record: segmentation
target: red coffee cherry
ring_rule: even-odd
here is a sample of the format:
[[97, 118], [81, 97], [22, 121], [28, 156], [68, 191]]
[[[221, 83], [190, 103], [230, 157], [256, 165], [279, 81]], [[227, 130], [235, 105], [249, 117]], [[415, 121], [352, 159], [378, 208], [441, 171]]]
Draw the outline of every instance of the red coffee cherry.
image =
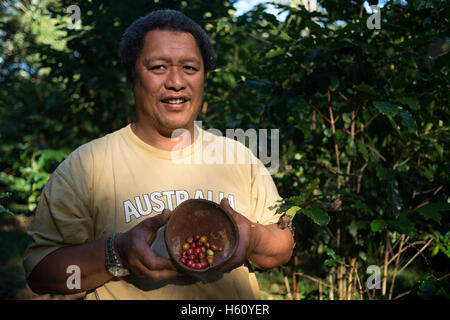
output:
[[198, 241], [200, 239], [200, 235], [194, 235], [193, 239], [194, 241]]
[[186, 264], [187, 260], [187, 258], [182, 256], [183, 257], [180, 257], [179, 261], [184, 264]]

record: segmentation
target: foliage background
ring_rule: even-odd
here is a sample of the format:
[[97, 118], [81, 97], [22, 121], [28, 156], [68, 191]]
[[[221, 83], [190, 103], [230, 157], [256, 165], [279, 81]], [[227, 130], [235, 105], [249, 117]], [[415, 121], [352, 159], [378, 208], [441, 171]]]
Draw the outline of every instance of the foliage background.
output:
[[[1, 0], [0, 11], [0, 299], [43, 298], [30, 293], [24, 280], [21, 258], [27, 243], [26, 229], [35, 209], [42, 189], [53, 170], [77, 146], [124, 126], [134, 119], [133, 99], [120, 66], [117, 44], [126, 27], [136, 18], [156, 8], [171, 8], [181, 10], [204, 27], [213, 39], [218, 68], [207, 76], [204, 104], [200, 115], [204, 128], [280, 129], [280, 168], [273, 178], [285, 200], [278, 213], [291, 216], [296, 238], [295, 254], [288, 264], [268, 271], [256, 270], [264, 299], [448, 299], [450, 291], [448, 274], [450, 253], [449, 204], [449, 72], [448, 2], [436, 0], [389, 1], [382, 9], [381, 30], [368, 29], [362, 1], [319, 0], [317, 10], [309, 10], [307, 1], [294, 1], [278, 7], [288, 14], [286, 20], [280, 21], [261, 6], [236, 18], [232, 0], [156, 1], [80, 1], [81, 29], [67, 29], [67, 8], [75, 2], [63, 0]], [[371, 277], [366, 272], [371, 264], [380, 267], [380, 289], [369, 289], [365, 282]]]

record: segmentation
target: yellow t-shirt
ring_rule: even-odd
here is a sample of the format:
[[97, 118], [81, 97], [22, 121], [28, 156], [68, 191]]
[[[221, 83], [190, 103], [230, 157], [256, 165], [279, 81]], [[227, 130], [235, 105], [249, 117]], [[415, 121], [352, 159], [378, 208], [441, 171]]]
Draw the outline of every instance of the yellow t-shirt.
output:
[[[77, 149], [59, 165], [45, 186], [34, 218], [29, 230], [31, 241], [24, 255], [24, 265], [27, 276], [44, 257], [60, 247], [86, 243], [109, 236], [117, 232], [125, 232], [145, 219], [161, 213], [164, 208], [174, 209], [182, 201], [193, 198], [203, 198], [219, 203], [223, 197], [228, 197], [232, 207], [252, 221], [266, 225], [276, 223], [279, 218], [270, 207], [280, 198], [273, 180], [263, 165], [250, 151], [237, 141], [215, 135], [196, 127], [198, 134], [193, 144], [177, 151], [165, 151], [152, 147], [138, 138], [129, 125], [117, 131], [83, 145]], [[246, 267], [242, 266], [228, 273], [220, 275], [208, 275], [197, 278], [182, 276], [163, 282], [154, 282], [133, 275], [110, 281], [86, 294], [86, 299], [259, 299], [259, 291], [255, 276]], [[164, 226], [158, 232], [152, 248], [159, 254], [168, 257], [164, 242]]]

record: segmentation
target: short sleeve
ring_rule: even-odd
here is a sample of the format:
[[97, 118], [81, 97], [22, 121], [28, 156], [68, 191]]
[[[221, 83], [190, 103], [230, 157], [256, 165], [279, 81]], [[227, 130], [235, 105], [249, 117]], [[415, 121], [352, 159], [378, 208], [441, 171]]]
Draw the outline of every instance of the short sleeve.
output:
[[57, 168], [50, 178], [42, 191], [39, 203], [34, 217], [28, 231], [30, 241], [24, 255], [23, 263], [27, 277], [38, 263], [46, 256], [55, 250], [64, 246], [82, 244], [94, 240], [94, 231], [93, 220], [89, 210], [90, 188], [90, 173], [88, 169], [90, 161], [82, 158], [80, 152], [75, 151]]
[[282, 200], [279, 194], [275, 184], [269, 172], [261, 162], [261, 161], [254, 156], [254, 164], [252, 164], [251, 187], [251, 211], [250, 220], [255, 221], [264, 225], [274, 224], [278, 222], [280, 216], [275, 214], [276, 210], [275, 205], [278, 204], [277, 200]]

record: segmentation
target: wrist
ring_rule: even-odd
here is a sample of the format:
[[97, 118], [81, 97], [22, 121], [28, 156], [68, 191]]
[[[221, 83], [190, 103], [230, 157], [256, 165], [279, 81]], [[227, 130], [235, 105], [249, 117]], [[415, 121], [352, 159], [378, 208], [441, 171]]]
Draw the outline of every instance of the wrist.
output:
[[258, 254], [260, 250], [260, 245], [262, 237], [262, 235], [264, 231], [264, 226], [258, 223], [253, 223], [253, 221], [250, 225], [250, 236], [251, 242], [250, 240], [251, 246], [249, 252], [249, 254], [248, 259], [251, 260], [252, 256], [254, 256]]
[[116, 277], [120, 277], [125, 276], [129, 274], [129, 272], [119, 258], [116, 248], [116, 240], [118, 233], [107, 238], [105, 242], [105, 265], [107, 272]]
[[123, 252], [121, 244], [123, 243], [121, 242], [123, 234], [121, 233], [117, 233], [114, 238], [114, 251], [117, 257], [119, 262], [123, 265], [125, 265], [124, 260]]

